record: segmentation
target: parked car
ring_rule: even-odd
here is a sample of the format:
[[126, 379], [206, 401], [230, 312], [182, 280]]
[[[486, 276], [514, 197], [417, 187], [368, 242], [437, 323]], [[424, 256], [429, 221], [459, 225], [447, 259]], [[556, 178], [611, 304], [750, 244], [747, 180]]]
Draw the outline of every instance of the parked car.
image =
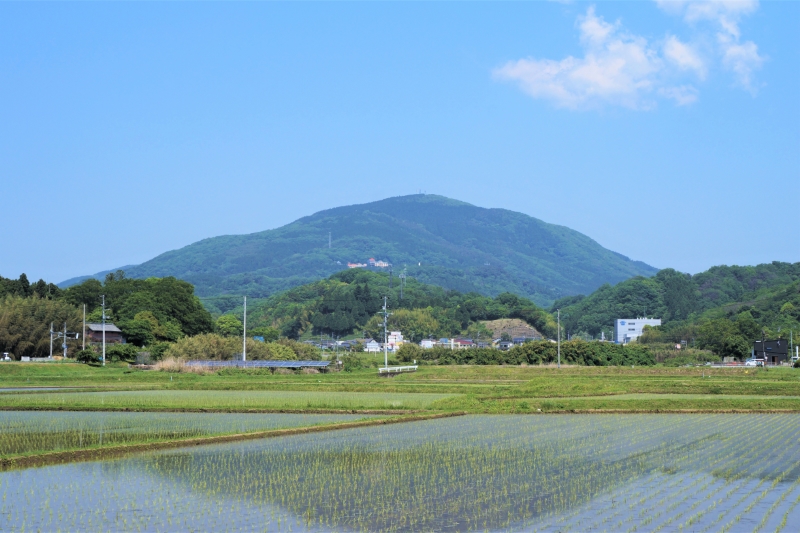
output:
[[756, 359], [750, 358], [752, 359], [747, 359], [745, 363], [745, 366], [764, 366], [764, 360], [762, 359]]

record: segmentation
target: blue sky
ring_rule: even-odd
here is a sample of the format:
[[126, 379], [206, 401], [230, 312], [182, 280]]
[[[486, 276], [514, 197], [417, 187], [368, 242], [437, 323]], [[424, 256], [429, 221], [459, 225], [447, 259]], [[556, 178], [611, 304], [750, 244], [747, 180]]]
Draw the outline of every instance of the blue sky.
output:
[[4, 226], [0, 236], [0, 275], [57, 281], [145, 260], [204, 238], [272, 229], [322, 209], [425, 191], [489, 207], [503, 207], [581, 231], [611, 249], [650, 264], [694, 273], [718, 264], [754, 264], [776, 260], [800, 261], [797, 209], [800, 183], [800, 2], [655, 2], [538, 2], [480, 3], [1, 3], [0, 8], [0, 191]]

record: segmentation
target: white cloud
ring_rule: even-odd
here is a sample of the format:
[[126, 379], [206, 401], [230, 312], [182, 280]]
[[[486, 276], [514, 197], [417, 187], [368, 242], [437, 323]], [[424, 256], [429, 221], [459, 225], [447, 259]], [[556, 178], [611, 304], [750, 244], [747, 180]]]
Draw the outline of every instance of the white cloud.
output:
[[694, 71], [701, 79], [705, 79], [707, 68], [705, 63], [693, 46], [684, 43], [674, 36], [669, 36], [664, 45], [664, 56], [681, 70], [689, 70]]
[[757, 91], [752, 79], [753, 71], [760, 68], [764, 61], [763, 57], [759, 55], [757, 45], [751, 41], [747, 41], [741, 44], [731, 40], [727, 40], [723, 34], [719, 38], [723, 53], [723, 65], [737, 75], [738, 80], [741, 85], [752, 92]]
[[[492, 71], [495, 79], [515, 82], [530, 96], [551, 101], [558, 107], [573, 109], [597, 108], [606, 105], [617, 105], [633, 109], [650, 109], [656, 106], [659, 98], [671, 100], [677, 105], [687, 105], [698, 101], [700, 91], [690, 83], [705, 80], [715, 56], [724, 69], [731, 71], [742, 86], [755, 93], [754, 73], [765, 61], [752, 41], [741, 42], [740, 19], [758, 9], [758, 0], [654, 0], [662, 10], [682, 17], [690, 25], [701, 25], [707, 21], [714, 25], [711, 48], [684, 41], [673, 35], [667, 35], [662, 41], [651, 44], [646, 38], [626, 32], [620, 22], [609, 23], [596, 13], [593, 5], [577, 21], [583, 53], [582, 57], [569, 56], [561, 60], [526, 58], [508, 62]], [[710, 40], [701, 35], [700, 44]]]
[[586, 54], [580, 58], [571, 56], [559, 61], [545, 59], [541, 60], [531, 58], [508, 62], [494, 71], [494, 76], [498, 79], [518, 82], [521, 88], [533, 97], [551, 100], [558, 106], [573, 109], [592, 107], [608, 103], [636, 109], [653, 107], [654, 101], [650, 97], [657, 82], [657, 75], [662, 68], [662, 61], [644, 38], [627, 34], [620, 29], [620, 23], [610, 24], [595, 14], [594, 7], [590, 7], [585, 15], [579, 19], [580, 39]]
[[741, 30], [739, 25], [741, 18], [756, 11], [759, 5], [758, 0], [656, 0], [657, 4], [665, 11], [673, 14], [682, 15], [687, 22], [694, 24], [709, 22], [716, 26], [716, 40], [723, 67], [734, 73], [739, 84], [754, 93], [756, 89], [753, 79], [753, 73], [762, 66], [765, 58], [759, 54], [757, 45], [752, 41], [741, 42]]
[[680, 106], [692, 104], [698, 100], [698, 91], [695, 87], [687, 85], [683, 86], [673, 87], [666, 87], [659, 89], [659, 94], [664, 97], [674, 100], [676, 104]]

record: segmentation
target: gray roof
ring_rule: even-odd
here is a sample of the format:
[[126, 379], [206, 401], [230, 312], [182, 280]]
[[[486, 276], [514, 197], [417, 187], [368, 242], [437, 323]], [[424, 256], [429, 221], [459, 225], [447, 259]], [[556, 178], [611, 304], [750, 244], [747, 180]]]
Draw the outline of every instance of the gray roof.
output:
[[[89, 330], [103, 333], [103, 324], [97, 323], [87, 323], [86, 326]], [[113, 323], [105, 323], [105, 333], [122, 333], [120, 329], [116, 327]]]

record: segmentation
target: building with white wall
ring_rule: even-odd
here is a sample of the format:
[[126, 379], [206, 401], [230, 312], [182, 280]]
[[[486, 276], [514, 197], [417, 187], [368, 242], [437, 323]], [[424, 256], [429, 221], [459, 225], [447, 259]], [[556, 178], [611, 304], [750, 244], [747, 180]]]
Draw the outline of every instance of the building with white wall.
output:
[[616, 319], [614, 325], [614, 342], [620, 344], [627, 344], [642, 335], [644, 326], [661, 326], [661, 319], [643, 318], [634, 318], [632, 319]]

